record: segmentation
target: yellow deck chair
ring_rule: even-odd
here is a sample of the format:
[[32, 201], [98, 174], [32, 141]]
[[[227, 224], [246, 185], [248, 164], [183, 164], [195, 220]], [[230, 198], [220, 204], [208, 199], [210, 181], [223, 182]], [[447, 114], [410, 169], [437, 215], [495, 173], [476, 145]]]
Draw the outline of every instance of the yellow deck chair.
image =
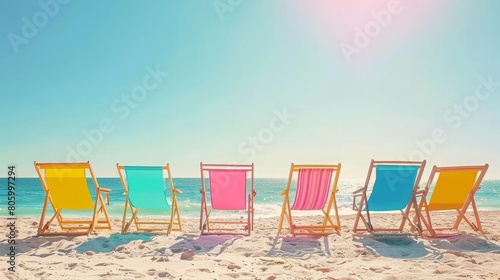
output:
[[[281, 194], [284, 198], [278, 229], [278, 236], [283, 228], [284, 218], [288, 221], [290, 232], [292, 236], [301, 235], [326, 235], [334, 233], [340, 234], [340, 223], [336, 200], [337, 186], [341, 165], [340, 163], [336, 165], [324, 165], [302, 164], [296, 165], [292, 163], [290, 169], [287, 187]], [[292, 216], [292, 211], [312, 211], [310, 210], [322, 211], [322, 222], [315, 225], [298, 225], [293, 223]], [[290, 193], [295, 172], [297, 176], [294, 203], [290, 207]], [[332, 207], [335, 214], [332, 221], [330, 214]]]
[[[201, 195], [200, 228], [202, 234], [243, 234], [250, 235], [253, 229], [254, 207], [254, 199], [256, 192], [254, 189], [254, 164], [206, 164], [200, 163], [201, 181], [201, 187], [200, 191]], [[222, 214], [226, 214], [231, 212], [238, 213], [246, 212], [247, 217], [233, 218], [217, 218], [209, 216], [214, 210]], [[209, 205], [207, 196], [209, 196], [210, 203]], [[208, 173], [208, 178], [204, 177]], [[208, 183], [208, 188], [205, 187]]]
[[[109, 204], [109, 189], [100, 188], [96, 179], [93, 171], [89, 162], [79, 163], [41, 163], [33, 162], [46, 194], [38, 230], [38, 235], [53, 235], [72, 234], [70, 235], [84, 234], [88, 235], [95, 230], [104, 229], [111, 229], [111, 225], [102, 194], [107, 195], [106, 204]], [[91, 219], [88, 220], [64, 218], [62, 214], [63, 210], [92, 211]], [[49, 202], [52, 207], [54, 214], [47, 223], [44, 223], [46, 213]], [[87, 170], [95, 188], [95, 198], [92, 197], [87, 180]], [[49, 232], [49, 227], [55, 219], [58, 223], [61, 231], [53, 232]], [[104, 218], [100, 219], [103, 213]]]
[[[474, 197], [476, 192], [480, 189], [480, 185], [489, 166], [487, 164], [479, 166], [464, 166], [442, 167], [433, 166], [430, 176], [425, 189], [417, 192], [417, 197], [420, 197], [419, 208], [423, 214], [422, 208], [425, 212], [425, 216], [422, 214], [422, 221], [431, 237], [445, 237], [451, 235], [446, 233], [438, 234], [436, 231], [444, 232], [445, 231], [457, 230], [462, 220], [465, 220], [472, 229], [483, 234], [482, 228]], [[455, 210], [458, 214], [452, 227], [442, 228], [434, 228], [432, 222], [430, 212], [441, 211], [446, 211]], [[476, 224], [472, 223], [465, 215], [470, 206], [472, 206], [473, 215], [475, 219]], [[435, 177], [438, 177], [436, 183], [429, 201], [427, 203], [427, 197]]]
[[[124, 190], [124, 195], [126, 196], [122, 223], [122, 234], [126, 233], [133, 222], [137, 231], [158, 231], [167, 230], [167, 235], [172, 231], [182, 231], [179, 209], [176, 196], [183, 192], [174, 188], [169, 163], [165, 166], [121, 166], [117, 164], [118, 171]], [[140, 219], [138, 215], [140, 209], [161, 210], [167, 213], [170, 209], [170, 217], [167, 219]], [[133, 215], [128, 222], [126, 221], [128, 208]], [[165, 187], [165, 172], [168, 178], [168, 183], [169, 187]]]

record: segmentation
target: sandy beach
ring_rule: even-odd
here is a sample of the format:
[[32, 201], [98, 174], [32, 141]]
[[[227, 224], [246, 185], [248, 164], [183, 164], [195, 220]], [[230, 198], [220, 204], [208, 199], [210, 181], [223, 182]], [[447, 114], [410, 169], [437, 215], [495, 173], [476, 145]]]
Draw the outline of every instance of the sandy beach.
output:
[[[206, 235], [200, 238], [196, 219], [183, 219], [184, 232], [175, 232], [170, 235], [145, 233], [119, 234], [121, 219], [113, 218], [114, 230], [97, 232], [88, 236], [68, 237], [64, 236], [36, 237], [38, 218], [18, 217], [17, 224], [18, 235], [17, 239], [16, 273], [7, 272], [5, 260], [2, 269], [3, 279], [135, 279], [143, 278], [156, 279], [405, 279], [413, 278], [424, 279], [500, 279], [500, 228], [498, 211], [481, 211], [480, 215], [486, 235], [479, 236], [462, 224], [463, 235], [443, 239], [405, 238], [389, 238], [377, 239], [352, 237], [353, 215], [341, 216], [342, 230], [340, 236], [335, 234], [317, 238], [280, 236], [276, 238], [277, 218], [255, 218], [255, 231], [249, 236]], [[375, 216], [386, 223], [400, 218], [398, 214]], [[182, 259], [183, 252], [193, 251], [192, 258]], [[438, 225], [446, 215], [438, 214], [434, 220]], [[5, 233], [2, 237], [2, 248], [8, 248]], [[6, 217], [1, 217], [2, 223], [6, 224]], [[310, 218], [299, 217], [304, 221]]]

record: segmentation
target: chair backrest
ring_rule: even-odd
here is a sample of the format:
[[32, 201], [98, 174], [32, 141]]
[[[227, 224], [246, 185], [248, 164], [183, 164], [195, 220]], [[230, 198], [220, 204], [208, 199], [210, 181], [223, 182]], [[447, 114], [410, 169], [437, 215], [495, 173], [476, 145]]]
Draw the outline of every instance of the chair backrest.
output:
[[[90, 167], [89, 163], [35, 163], [36, 170], [40, 178], [45, 191], [49, 192], [52, 205], [57, 209], [80, 210], [92, 210], [94, 205], [86, 178], [86, 170], [91, 168]], [[96, 182], [92, 174], [95, 184]]]
[[439, 173], [438, 178], [428, 205], [429, 210], [447, 210], [460, 209], [466, 201], [469, 195], [474, 195], [478, 189], [488, 165], [483, 166], [473, 166], [451, 167], [434, 167], [431, 175], [431, 179], [433, 178], [435, 173]]
[[367, 206], [370, 211], [385, 211], [400, 210], [406, 208], [413, 194], [418, 187], [418, 182], [422, 172], [419, 173], [420, 165], [382, 165], [376, 165], [376, 178], [374, 183], [372, 192], [368, 200]]
[[292, 210], [319, 210], [323, 209], [330, 193], [330, 188], [332, 185], [332, 175], [335, 168], [300, 168], [298, 171], [297, 185]]
[[246, 165], [242, 164], [238, 165], [210, 164], [201, 164], [202, 188], [205, 189], [204, 175], [203, 172], [208, 170], [211, 207], [217, 210], [247, 210], [247, 173], [250, 172], [251, 178], [251, 192], [253, 192], [253, 165]]
[[136, 208], [147, 209], [170, 209], [170, 204], [168, 200], [172, 198], [171, 189], [166, 189], [163, 171], [164, 167], [160, 166], [124, 166], [126, 184], [129, 200], [132, 206]]

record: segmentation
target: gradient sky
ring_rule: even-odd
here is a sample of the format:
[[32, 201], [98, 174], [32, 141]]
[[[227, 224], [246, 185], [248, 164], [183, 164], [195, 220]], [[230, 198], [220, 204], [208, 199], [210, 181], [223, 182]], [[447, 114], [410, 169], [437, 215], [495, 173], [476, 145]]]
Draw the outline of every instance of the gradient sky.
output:
[[[500, 179], [500, 109], [500, 17], [500, 1], [355, 1], [257, 0], [247, 1], [200, 1], [41, 1], [0, 1], [0, 44], [0, 165], [7, 173], [7, 165], [15, 164], [20, 177], [36, 176], [32, 161], [45, 162], [90, 160], [98, 177], [117, 176], [115, 164], [154, 165], [170, 163], [174, 177], [199, 177], [199, 162], [255, 162], [257, 177], [286, 177], [291, 163], [342, 163], [341, 180], [365, 178], [370, 159], [387, 160], [427, 159], [429, 166], [438, 165], [491, 164], [485, 179]], [[345, 45], [357, 52], [345, 56]], [[429, 140], [434, 132], [436, 140]]]

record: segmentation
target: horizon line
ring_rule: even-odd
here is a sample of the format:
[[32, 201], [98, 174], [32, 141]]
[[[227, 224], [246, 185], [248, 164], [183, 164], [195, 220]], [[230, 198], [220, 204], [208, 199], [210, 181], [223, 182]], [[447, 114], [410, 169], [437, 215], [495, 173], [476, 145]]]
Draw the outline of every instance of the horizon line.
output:
[[[254, 177], [254, 179], [289, 179], [286, 177]], [[339, 182], [342, 181], [362, 181], [366, 180], [366, 176], [365, 178], [355, 179], [348, 179], [340, 180], [339, 178]], [[198, 176], [196, 177], [172, 177], [172, 179], [188, 179], [201, 178]], [[119, 176], [115, 177], [96, 177], [98, 176], [94, 177], [97, 179], [101, 178], [102, 179], [120, 179], [120, 177]], [[38, 177], [16, 177], [16, 179], [41, 179]], [[489, 179], [485, 179], [482, 181], [500, 181], [500, 178], [491, 178]], [[0, 177], [0, 179], [7, 179], [10, 177]], [[93, 178], [91, 177], [85, 177], [88, 178]], [[167, 178], [169, 177], [164, 177]]]

